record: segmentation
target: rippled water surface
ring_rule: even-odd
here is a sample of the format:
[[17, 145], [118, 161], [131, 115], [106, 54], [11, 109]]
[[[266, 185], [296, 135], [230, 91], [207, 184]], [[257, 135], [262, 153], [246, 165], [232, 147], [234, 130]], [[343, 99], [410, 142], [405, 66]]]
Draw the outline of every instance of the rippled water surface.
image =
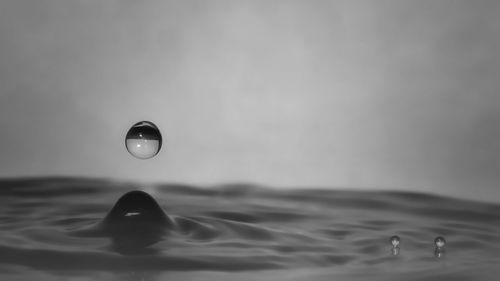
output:
[[[500, 205], [461, 200], [416, 193], [348, 191], [344, 190], [281, 190], [245, 185], [231, 185], [201, 188], [179, 185], [142, 185], [120, 182], [72, 178], [0, 180], [0, 280], [300, 280], [497, 280], [500, 273]], [[108, 224], [104, 219], [119, 198], [130, 190], [142, 190], [150, 194], [164, 210], [172, 224], [159, 224], [154, 221], [136, 221], [132, 223]], [[446, 247], [440, 258], [435, 257], [434, 239], [438, 235], [446, 238]], [[388, 238], [397, 234], [401, 239], [399, 255], [394, 255]], [[132, 208], [125, 216], [134, 216], [137, 211]]]

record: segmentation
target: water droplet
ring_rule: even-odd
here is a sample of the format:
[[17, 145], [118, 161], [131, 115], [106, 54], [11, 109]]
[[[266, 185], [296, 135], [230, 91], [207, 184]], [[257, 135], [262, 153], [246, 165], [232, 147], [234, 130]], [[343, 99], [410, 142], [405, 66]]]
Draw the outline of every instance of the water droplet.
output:
[[434, 242], [437, 248], [443, 248], [445, 246], [446, 242], [444, 238], [440, 236], [439, 236], [435, 238]]
[[399, 236], [395, 236], [397, 235], [393, 236], [390, 239], [390, 241], [393, 246], [393, 247], [397, 247], [399, 245], [400, 241], [400, 240]]
[[161, 149], [162, 141], [162, 137], [160, 132], [156, 125], [151, 122], [147, 121], [142, 121], [135, 124], [131, 127], [127, 133], [125, 142], [128, 152], [135, 157], [141, 159], [146, 159], [154, 157]]

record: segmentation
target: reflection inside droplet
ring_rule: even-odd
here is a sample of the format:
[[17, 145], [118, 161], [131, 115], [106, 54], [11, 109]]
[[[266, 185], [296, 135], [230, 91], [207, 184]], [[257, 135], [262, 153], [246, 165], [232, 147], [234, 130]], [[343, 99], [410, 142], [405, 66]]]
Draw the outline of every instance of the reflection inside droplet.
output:
[[131, 127], [127, 133], [125, 145], [129, 153], [135, 157], [141, 159], [146, 159], [154, 157], [161, 149], [162, 141], [162, 137], [160, 132], [156, 125], [151, 122], [147, 121], [142, 121], [135, 124]]

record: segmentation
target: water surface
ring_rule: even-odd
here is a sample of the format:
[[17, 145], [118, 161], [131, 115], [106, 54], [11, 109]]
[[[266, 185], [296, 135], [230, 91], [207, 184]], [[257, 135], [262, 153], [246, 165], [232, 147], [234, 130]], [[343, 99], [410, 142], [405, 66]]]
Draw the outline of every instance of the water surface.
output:
[[[98, 179], [70, 178], [29, 178], [0, 180], [0, 280], [270, 280], [497, 280], [500, 271], [500, 205], [416, 193], [305, 189], [283, 190], [247, 185], [228, 185], [204, 188], [176, 184], [146, 185]], [[118, 199], [125, 193], [133, 190], [144, 190], [154, 198], [173, 224], [144, 223], [114, 231], [104, 227], [106, 217]], [[446, 250], [440, 258], [436, 258], [433, 241], [436, 236], [446, 237]], [[394, 256], [389, 239], [394, 234], [401, 238], [399, 255]]]

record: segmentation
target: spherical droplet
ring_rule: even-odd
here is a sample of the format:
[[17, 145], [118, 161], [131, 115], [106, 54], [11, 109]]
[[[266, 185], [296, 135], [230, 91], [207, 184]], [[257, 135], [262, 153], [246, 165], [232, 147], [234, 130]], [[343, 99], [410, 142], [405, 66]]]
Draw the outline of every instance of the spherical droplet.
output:
[[441, 248], [445, 246], [446, 242], [444, 238], [440, 236], [439, 236], [435, 238], [434, 242], [437, 248]]
[[153, 157], [160, 151], [162, 143], [162, 137], [160, 132], [156, 125], [151, 122], [147, 121], [142, 121], [135, 124], [131, 127], [127, 133], [126, 138], [125, 144], [127, 149], [130, 154], [137, 158], [142, 159], [147, 159]]
[[400, 241], [400, 240], [399, 236], [395, 236], [397, 235], [393, 236], [390, 239], [390, 241], [393, 246], [393, 247], [397, 247], [399, 245]]

